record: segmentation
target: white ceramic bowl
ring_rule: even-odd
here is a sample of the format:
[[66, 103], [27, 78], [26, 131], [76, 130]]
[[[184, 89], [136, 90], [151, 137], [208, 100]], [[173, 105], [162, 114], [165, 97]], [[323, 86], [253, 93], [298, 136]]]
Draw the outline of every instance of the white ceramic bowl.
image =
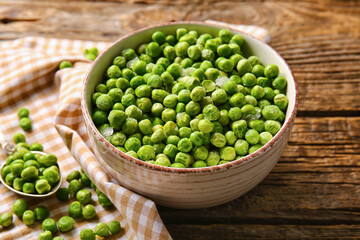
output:
[[278, 161], [287, 143], [293, 122], [296, 114], [298, 97], [296, 84], [289, 67], [276, 51], [265, 43], [249, 35], [234, 29], [228, 28], [232, 33], [241, 33], [246, 42], [242, 48], [245, 54], [252, 54], [257, 56], [265, 66], [270, 63], [279, 65], [281, 75], [287, 78], [287, 95], [289, 102], [286, 114], [286, 119], [281, 129], [270, 142], [257, 151], [243, 158], [221, 165], [203, 168], [171, 168], [150, 164], [127, 155], [116, 148], [105, 139], [98, 131], [91, 119], [91, 97], [96, 85], [102, 81], [106, 68], [111, 65], [113, 59], [120, 54], [124, 48], [135, 48], [141, 44], [150, 41], [153, 32], [159, 30], [167, 34], [174, 33], [177, 28], [182, 27], [192, 30], [196, 30], [200, 34], [207, 32], [215, 36], [224, 27], [206, 23], [194, 22], [177, 22], [167, 24], [148, 27], [134, 32], [119, 39], [96, 59], [87, 73], [82, 90], [82, 110], [88, 133], [98, 159], [110, 174], [115, 178], [125, 187], [153, 200], [158, 204], [165, 206], [177, 208], [203, 208], [218, 205], [235, 199], [252, 189], [266, 177]]

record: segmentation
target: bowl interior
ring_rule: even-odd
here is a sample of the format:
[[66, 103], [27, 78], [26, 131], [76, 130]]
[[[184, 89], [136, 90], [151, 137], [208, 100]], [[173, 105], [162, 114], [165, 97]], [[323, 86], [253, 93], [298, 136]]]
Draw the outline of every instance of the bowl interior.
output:
[[[151, 34], [156, 31], [161, 31], [166, 34], [175, 34], [176, 29], [180, 27], [186, 28], [189, 30], [196, 30], [199, 34], [208, 33], [214, 36], [217, 36], [219, 30], [223, 29], [226, 27], [205, 23], [189, 22], [183, 23], [179, 23], [173, 23], [146, 28], [134, 32], [119, 39], [96, 59], [91, 67], [85, 80], [82, 96], [84, 102], [87, 119], [90, 119], [92, 115], [92, 109], [91, 98], [97, 84], [99, 84], [103, 79], [104, 72], [112, 63], [113, 59], [117, 56], [121, 55], [122, 50], [129, 48], [135, 49], [141, 44], [151, 41]], [[287, 96], [289, 101], [285, 121], [282, 128], [283, 129], [289, 126], [289, 119], [291, 120], [295, 117], [296, 111], [296, 106], [297, 94], [296, 85], [290, 69], [286, 63], [277, 52], [264, 42], [244, 33], [231, 28], [226, 28], [235, 34], [241, 34], [244, 38], [245, 42], [242, 49], [246, 57], [253, 55], [257, 56], [264, 66], [271, 64], [277, 64], [280, 70], [280, 75], [285, 77], [287, 80]], [[275, 141], [275, 137], [261, 148], [262, 149], [268, 145], [273, 141]], [[91, 120], [90, 123], [93, 129], [97, 129]], [[281, 134], [281, 130], [277, 134]], [[97, 135], [101, 135], [97, 131]]]

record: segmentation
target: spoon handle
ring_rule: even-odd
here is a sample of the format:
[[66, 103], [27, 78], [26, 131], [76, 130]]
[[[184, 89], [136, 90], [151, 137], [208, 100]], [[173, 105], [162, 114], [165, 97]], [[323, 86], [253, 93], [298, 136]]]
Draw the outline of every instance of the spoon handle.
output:
[[8, 155], [12, 154], [15, 150], [15, 146], [10, 142], [4, 134], [0, 131], [0, 144], [5, 151]]

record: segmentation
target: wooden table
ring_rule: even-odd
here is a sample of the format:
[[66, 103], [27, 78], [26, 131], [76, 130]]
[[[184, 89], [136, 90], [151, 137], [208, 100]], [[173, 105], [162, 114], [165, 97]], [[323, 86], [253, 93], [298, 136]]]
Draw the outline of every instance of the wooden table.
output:
[[288, 146], [279, 162], [265, 180], [249, 193], [229, 203], [213, 208], [197, 210], [177, 210], [159, 207], [160, 215], [174, 239], [252, 239], [256, 238], [293, 239], [335, 238], [339, 239], [360, 238], [360, 56], [360, 1], [329, 1], [325, 0], [244, 2], [240, 1], [220, 1], [164, 0], [156, 1], [150, 0], [90, 2], [80, 1], [50, 1], [0, 0], [0, 39], [12, 39], [31, 35], [67, 38], [111, 41], [128, 32], [147, 25], [175, 20], [201, 20], [212, 19], [237, 24], [254, 24], [267, 28], [272, 38], [270, 45], [282, 55], [289, 64], [298, 84], [300, 96], [298, 113]]

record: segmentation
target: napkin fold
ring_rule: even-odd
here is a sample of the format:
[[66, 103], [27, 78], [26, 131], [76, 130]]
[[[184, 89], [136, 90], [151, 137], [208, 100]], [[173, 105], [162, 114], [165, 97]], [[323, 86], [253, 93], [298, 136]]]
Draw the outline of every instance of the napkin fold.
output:
[[[83, 55], [83, 50], [87, 48], [96, 47], [102, 52], [112, 43], [37, 37], [26, 37], [21, 39], [0, 42], [0, 114], [1, 130], [10, 138], [15, 132], [23, 132], [26, 137], [28, 143], [40, 142], [44, 147], [44, 151], [56, 154], [64, 178], [73, 171], [83, 169], [100, 191], [106, 194], [115, 206], [114, 208], [106, 209], [98, 205], [96, 195], [93, 190], [93, 198], [97, 213], [97, 219], [89, 221], [76, 220], [76, 228], [67, 233], [56, 234], [62, 236], [66, 239], [78, 239], [81, 229], [89, 228], [94, 229], [98, 222], [108, 223], [113, 220], [118, 220], [123, 228], [122, 232], [108, 239], [172, 239], [158, 213], [155, 203], [119, 185], [117, 181], [109, 176], [94, 155], [83, 120], [80, 104], [80, 93], [84, 77], [91, 63]], [[38, 223], [28, 227], [14, 215], [14, 221], [13, 226], [0, 231], [0, 239], [16, 239], [21, 240], [38, 239], [42, 224]], [[70, 202], [65, 203], [59, 202], [54, 196], [43, 200], [25, 198], [32, 210], [37, 206], [44, 205], [51, 209], [51, 217], [57, 221], [61, 216], [68, 215], [68, 206]], [[7, 190], [4, 186], [0, 185], [0, 194], [2, 201], [0, 205], [0, 214], [11, 211], [12, 204], [19, 196]], [[30, 117], [33, 124], [32, 131], [24, 132], [20, 129], [17, 111], [22, 107], [27, 107], [30, 111]], [[265, 29], [253, 26], [233, 25], [237, 29], [245, 31], [263, 40], [269, 40], [269, 35]], [[64, 60], [68, 60], [74, 63], [74, 67], [58, 70], [59, 63]], [[0, 151], [0, 159], [6, 158], [4, 151]], [[68, 187], [64, 179], [62, 187]], [[220, 22], [214, 22], [218, 24], [228, 24]]]

